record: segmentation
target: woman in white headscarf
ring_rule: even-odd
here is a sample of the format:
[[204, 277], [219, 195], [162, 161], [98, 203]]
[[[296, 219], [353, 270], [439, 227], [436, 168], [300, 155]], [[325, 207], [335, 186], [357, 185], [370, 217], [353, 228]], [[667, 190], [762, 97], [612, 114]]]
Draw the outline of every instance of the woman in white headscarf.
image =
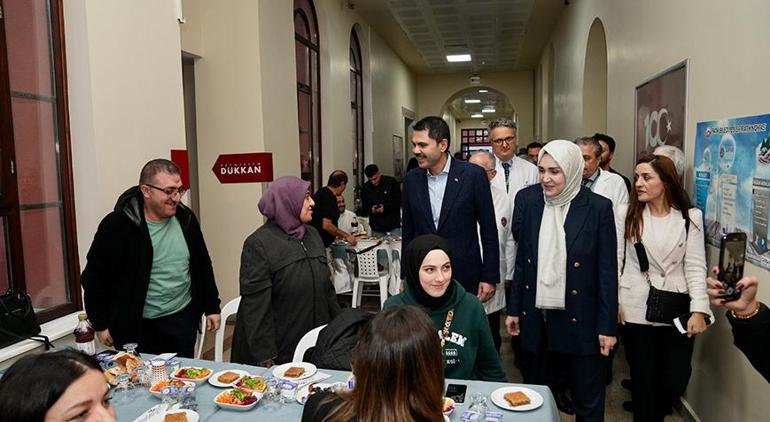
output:
[[552, 384], [555, 369], [565, 367], [578, 421], [602, 421], [604, 413], [606, 358], [615, 344], [617, 327], [617, 244], [612, 206], [609, 200], [581, 186], [584, 162], [579, 147], [566, 140], [555, 140], [546, 144], [539, 153], [538, 166], [541, 183], [522, 190], [516, 195], [512, 229], [518, 244], [515, 272], [507, 310], [506, 327], [511, 335], [520, 336], [523, 351], [522, 368], [525, 383]]

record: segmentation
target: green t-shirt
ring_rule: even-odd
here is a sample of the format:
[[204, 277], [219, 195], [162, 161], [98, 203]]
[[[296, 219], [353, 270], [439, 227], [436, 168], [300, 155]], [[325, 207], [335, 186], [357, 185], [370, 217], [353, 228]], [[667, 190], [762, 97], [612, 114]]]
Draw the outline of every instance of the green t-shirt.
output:
[[163, 222], [146, 221], [150, 235], [153, 249], [153, 259], [148, 290], [143, 311], [143, 318], [149, 319], [156, 318], [172, 314], [182, 309], [189, 304], [191, 300], [189, 263], [190, 255], [182, 230], [177, 218], [172, 217]]

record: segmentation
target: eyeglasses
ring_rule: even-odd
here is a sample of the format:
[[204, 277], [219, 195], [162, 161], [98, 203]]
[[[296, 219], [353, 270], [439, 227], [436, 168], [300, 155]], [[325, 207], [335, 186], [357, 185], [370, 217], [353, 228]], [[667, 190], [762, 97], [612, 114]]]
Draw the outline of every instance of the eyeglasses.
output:
[[187, 189], [183, 187], [177, 188], [171, 188], [173, 187], [166, 188], [162, 188], [149, 184], [144, 184], [147, 186], [154, 189], [162, 192], [168, 196], [168, 197], [172, 197], [176, 195], [178, 193], [180, 197], [185, 195], [187, 191]]
[[504, 143], [508, 144], [509, 145], [513, 144], [516, 139], [516, 138], [515, 134], [514, 136], [510, 136], [505, 138], [499, 139], [495, 139], [491, 140], [492, 143], [496, 145], [500, 145]]

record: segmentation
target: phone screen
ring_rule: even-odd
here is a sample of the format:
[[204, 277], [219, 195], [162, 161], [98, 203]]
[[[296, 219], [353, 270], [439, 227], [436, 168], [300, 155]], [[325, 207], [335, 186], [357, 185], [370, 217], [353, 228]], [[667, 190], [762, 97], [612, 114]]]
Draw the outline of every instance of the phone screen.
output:
[[729, 285], [735, 285], [743, 276], [744, 265], [745, 257], [746, 241], [745, 237], [741, 238], [734, 238], [729, 235], [723, 240], [724, 246], [724, 250], [720, 264], [720, 273], [722, 281]]
[[448, 384], [446, 392], [446, 396], [454, 400], [456, 404], [460, 404], [464, 403], [465, 395], [466, 395], [467, 385], [453, 384]]

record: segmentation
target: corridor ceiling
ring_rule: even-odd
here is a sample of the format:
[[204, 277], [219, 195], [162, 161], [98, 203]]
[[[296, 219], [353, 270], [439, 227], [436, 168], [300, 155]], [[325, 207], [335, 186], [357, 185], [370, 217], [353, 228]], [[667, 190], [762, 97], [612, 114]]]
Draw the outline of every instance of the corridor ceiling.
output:
[[[535, 68], [553, 27], [565, 5], [560, 0], [347, 0], [349, 4], [359, 13], [403, 60], [418, 74], [430, 74], [464, 72], [469, 74], [481, 72], [530, 70]], [[471, 53], [472, 62], [451, 63], [446, 62], [446, 54]]]

